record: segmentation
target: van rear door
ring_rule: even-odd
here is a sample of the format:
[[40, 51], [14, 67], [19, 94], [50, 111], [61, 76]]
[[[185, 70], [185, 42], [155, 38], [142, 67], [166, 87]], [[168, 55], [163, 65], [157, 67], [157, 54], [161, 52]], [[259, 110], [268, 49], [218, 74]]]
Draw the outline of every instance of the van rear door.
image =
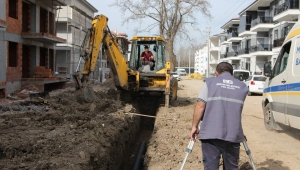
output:
[[290, 52], [294, 55], [290, 57], [288, 65], [289, 72], [288, 77], [288, 95], [287, 112], [286, 116], [289, 124], [290, 126], [295, 128], [300, 129], [300, 78], [300, 37], [299, 37], [295, 40], [297, 41], [295, 47]]

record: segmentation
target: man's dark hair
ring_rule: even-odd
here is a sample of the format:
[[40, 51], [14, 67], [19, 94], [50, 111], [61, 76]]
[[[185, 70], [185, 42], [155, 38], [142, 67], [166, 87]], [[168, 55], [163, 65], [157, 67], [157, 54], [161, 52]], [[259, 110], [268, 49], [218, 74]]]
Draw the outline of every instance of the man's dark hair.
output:
[[149, 49], [149, 48], [146, 44], [144, 47], [145, 49]]
[[232, 76], [233, 74], [233, 68], [231, 64], [227, 62], [222, 62], [218, 64], [216, 68], [216, 71], [220, 74], [222, 74], [224, 72], [229, 72]]

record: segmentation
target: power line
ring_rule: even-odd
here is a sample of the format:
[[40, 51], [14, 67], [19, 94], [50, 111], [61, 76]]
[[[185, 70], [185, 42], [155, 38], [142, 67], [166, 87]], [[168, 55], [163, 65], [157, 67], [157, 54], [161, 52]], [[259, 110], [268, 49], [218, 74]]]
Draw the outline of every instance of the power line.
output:
[[227, 13], [230, 12], [230, 11], [237, 3], [239, 3], [237, 2], [241, 0], [237, 0], [232, 7], [231, 9], [230, 7], [222, 16], [222, 17], [217, 20], [211, 23], [214, 23], [220, 21], [222, 18], [223, 20], [224, 15], [226, 18]]
[[[236, 7], [233, 11], [237, 11], [245, 2], [246, 0], [243, 1], [243, 2]], [[217, 24], [220, 24], [221, 20], [221, 19], [219, 19], [218, 22], [213, 22], [215, 23], [211, 25], [213, 28], [213, 26], [217, 26]], [[214, 28], [213, 31], [217, 29], [219, 27], [215, 27]], [[225, 18], [223, 17], [221, 17], [223, 21], [224, 18], [225, 19], [227, 17], [229, 16], [227, 16]], [[232, 8], [231, 7], [231, 9], [232, 9]], [[238, 15], [238, 14], [237, 13], [237, 15]]]

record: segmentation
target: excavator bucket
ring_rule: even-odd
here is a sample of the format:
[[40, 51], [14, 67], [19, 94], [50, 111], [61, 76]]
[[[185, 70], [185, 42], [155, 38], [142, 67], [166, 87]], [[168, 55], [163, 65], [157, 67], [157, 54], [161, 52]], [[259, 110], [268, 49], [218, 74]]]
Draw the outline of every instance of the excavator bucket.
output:
[[98, 98], [95, 94], [95, 92], [93, 88], [89, 83], [88, 85], [83, 88], [83, 91], [84, 97], [86, 101], [87, 102], [91, 102], [100, 100], [100, 98]]

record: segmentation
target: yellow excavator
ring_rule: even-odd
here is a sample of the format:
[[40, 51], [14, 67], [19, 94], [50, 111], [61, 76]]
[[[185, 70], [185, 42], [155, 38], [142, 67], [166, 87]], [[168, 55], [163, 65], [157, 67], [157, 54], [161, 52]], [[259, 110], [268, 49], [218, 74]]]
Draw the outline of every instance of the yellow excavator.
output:
[[[92, 22], [92, 26], [88, 31], [82, 44], [80, 58], [76, 71], [73, 76], [77, 89], [83, 89], [85, 99], [88, 101], [93, 101], [97, 99], [93, 91], [88, 88], [89, 82], [89, 75], [94, 71], [98, 55], [102, 48], [103, 47], [107, 56], [112, 71], [114, 75], [115, 83], [116, 87], [120, 90], [127, 93], [127, 95], [147, 93], [158, 93], [163, 97], [165, 97], [165, 106], [168, 107], [170, 103], [177, 99], [177, 94], [178, 84], [177, 79], [170, 75], [171, 69], [170, 62], [166, 61], [165, 44], [164, 39], [158, 36], [134, 36], [132, 39], [130, 60], [128, 62], [122, 54], [115, 37], [112, 35], [108, 26], [108, 18], [103, 15], [97, 15]], [[154, 58], [154, 67], [152, 67], [148, 64], [144, 64], [141, 60], [140, 56], [145, 45], [152, 51]], [[82, 59], [85, 60], [83, 71], [79, 71], [79, 66]]]

